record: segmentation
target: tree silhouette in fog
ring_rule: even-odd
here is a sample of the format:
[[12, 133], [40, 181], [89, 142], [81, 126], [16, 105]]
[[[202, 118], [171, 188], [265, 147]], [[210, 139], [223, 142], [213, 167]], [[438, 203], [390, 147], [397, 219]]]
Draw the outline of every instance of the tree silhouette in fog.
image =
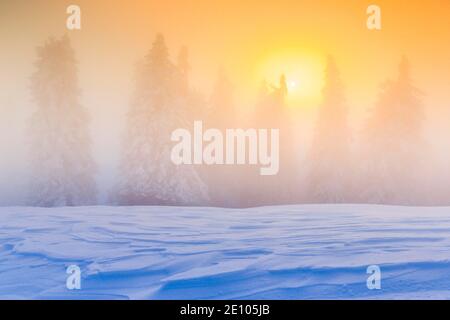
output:
[[91, 143], [88, 130], [89, 120], [87, 112], [81, 105], [79, 99], [80, 89], [78, 85], [77, 70], [77, 64], [74, 51], [70, 44], [69, 38], [66, 36], [58, 40], [51, 39], [38, 49], [38, 58], [35, 64], [36, 70], [32, 77], [32, 92], [36, 108], [30, 120], [29, 132], [31, 148], [31, 161], [32, 177], [29, 201], [31, 205], [40, 206], [63, 206], [95, 204], [96, 190], [94, 178], [95, 170], [95, 165], [91, 155]]
[[351, 157], [350, 156], [350, 132], [348, 122], [348, 110], [344, 95], [344, 90], [339, 71], [333, 58], [329, 56], [327, 64], [325, 76], [325, 85], [322, 92], [323, 96], [323, 100], [318, 110], [318, 118], [316, 124], [311, 148], [308, 160], [308, 164], [309, 170], [306, 181], [308, 202], [327, 203], [336, 203], [348, 201], [349, 191], [351, 187], [351, 172], [349, 169]]
[[163, 35], [157, 35], [152, 47], [143, 64], [137, 71], [135, 92], [127, 116], [127, 124], [123, 147], [119, 182], [116, 193], [117, 200], [120, 204], [131, 205], [180, 205], [203, 204], [208, 197], [206, 185], [202, 182], [194, 166], [184, 165], [177, 166], [172, 163], [170, 156], [172, 145], [170, 139], [172, 131], [178, 128], [188, 128], [193, 126], [188, 117], [189, 112], [188, 108], [189, 104], [186, 91], [188, 71], [187, 51], [181, 54], [178, 67], [169, 60], [169, 53]]
[[279, 129], [279, 171], [277, 175], [269, 176], [263, 176], [257, 175], [254, 168], [249, 168], [247, 193], [249, 194], [243, 202], [243, 206], [282, 204], [288, 203], [292, 200], [293, 194], [293, 179], [295, 168], [294, 146], [293, 141], [291, 120], [286, 101], [288, 94], [287, 84], [285, 75], [281, 75], [277, 86], [263, 81], [260, 88], [256, 105], [254, 120], [252, 126], [256, 128], [275, 129]]
[[399, 66], [398, 78], [394, 81], [387, 82], [383, 87], [379, 95], [377, 103], [367, 123], [365, 131], [366, 135], [365, 145], [367, 166], [364, 177], [365, 183], [363, 196], [365, 201], [379, 203], [402, 204], [409, 204], [415, 201], [421, 201], [418, 193], [420, 188], [419, 177], [422, 168], [421, 161], [421, 154], [425, 153], [425, 143], [422, 136], [423, 110], [421, 99], [421, 93], [413, 84], [410, 72], [410, 64], [405, 56]]

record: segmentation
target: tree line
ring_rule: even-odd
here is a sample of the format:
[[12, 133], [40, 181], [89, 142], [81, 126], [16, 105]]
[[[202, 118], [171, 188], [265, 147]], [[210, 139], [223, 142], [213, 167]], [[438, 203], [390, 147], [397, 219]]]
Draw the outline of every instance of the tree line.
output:
[[[330, 56], [327, 61], [321, 102], [319, 106], [311, 144], [305, 160], [300, 161], [294, 132], [295, 126], [287, 109], [286, 98], [289, 94], [285, 77], [281, 75], [277, 86], [262, 82], [252, 117], [241, 120], [233, 95], [233, 85], [224, 71], [220, 71], [210, 98], [205, 98], [191, 87], [188, 48], [182, 47], [175, 62], [171, 60], [164, 36], [158, 34], [143, 62], [135, 71], [134, 88], [125, 121], [126, 129], [123, 137], [117, 183], [110, 192], [110, 203], [118, 205], [189, 205], [235, 207], [298, 203], [349, 203], [418, 204], [426, 203], [422, 171], [428, 147], [423, 136], [424, 109], [421, 99], [421, 92], [413, 84], [409, 63], [406, 57], [402, 58], [395, 79], [384, 84], [380, 90], [377, 101], [369, 115], [357, 142], [349, 124], [345, 88], [336, 61]], [[71, 206], [96, 204], [96, 165], [92, 153], [92, 138], [89, 134], [89, 114], [81, 102], [75, 53], [67, 36], [60, 39], [50, 39], [37, 50], [36, 70], [32, 76], [31, 89], [36, 108], [29, 122], [31, 176], [30, 181], [29, 204], [35, 206]], [[280, 128], [280, 173], [275, 176], [258, 176], [250, 166], [211, 165], [207, 166], [176, 166], [170, 160], [170, 134], [175, 129], [190, 126], [194, 120], [201, 120], [209, 127], [221, 129], [243, 127]], [[306, 168], [306, 176], [298, 177], [299, 167]]]

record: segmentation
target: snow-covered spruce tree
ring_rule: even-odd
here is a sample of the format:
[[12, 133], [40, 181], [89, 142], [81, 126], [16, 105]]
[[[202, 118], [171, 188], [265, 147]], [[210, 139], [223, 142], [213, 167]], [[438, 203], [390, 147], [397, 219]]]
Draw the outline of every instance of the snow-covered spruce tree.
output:
[[291, 202], [293, 198], [293, 187], [294, 177], [293, 172], [294, 148], [291, 119], [287, 107], [286, 99], [288, 94], [287, 84], [285, 76], [281, 74], [278, 85], [268, 85], [264, 81], [260, 89], [258, 99], [255, 110], [255, 114], [253, 126], [259, 129], [279, 129], [279, 171], [276, 175], [268, 176], [261, 176], [256, 172], [255, 168], [249, 168], [253, 173], [248, 179], [252, 184], [248, 189], [251, 194], [247, 196], [248, 200], [245, 206], [287, 204]]
[[423, 157], [426, 153], [426, 144], [422, 135], [423, 109], [421, 98], [421, 93], [413, 84], [410, 73], [410, 64], [404, 56], [399, 66], [398, 78], [394, 81], [387, 82], [383, 87], [379, 95], [378, 101], [367, 123], [365, 130], [365, 140], [363, 145], [365, 166], [361, 184], [363, 201], [375, 203], [396, 204], [412, 204], [420, 202], [424, 199], [420, 193], [421, 185], [421, 174], [423, 167]]
[[158, 35], [145, 59], [144, 63], [137, 71], [135, 93], [127, 117], [127, 126], [123, 146], [123, 151], [120, 170], [120, 179], [117, 192], [117, 201], [123, 205], [202, 205], [207, 203], [207, 189], [193, 166], [173, 164], [170, 156], [172, 147], [171, 136], [172, 131], [178, 128], [189, 128], [193, 124], [187, 121], [187, 107], [186, 96], [183, 91], [183, 73], [170, 61], [168, 50], [162, 35]]
[[31, 163], [32, 175], [29, 201], [30, 205], [39, 206], [65, 206], [86, 205], [95, 203], [96, 195], [96, 190], [94, 177], [96, 168], [91, 153], [91, 143], [89, 133], [89, 120], [87, 112], [81, 105], [79, 99], [80, 90], [78, 85], [77, 72], [77, 64], [74, 52], [70, 44], [69, 38], [65, 36], [59, 40], [51, 39], [38, 49], [38, 58], [36, 62], [36, 70], [32, 77], [32, 93], [36, 108], [31, 118], [29, 131], [31, 150]]
[[307, 163], [309, 170], [307, 177], [306, 190], [308, 202], [325, 203], [337, 203], [349, 201], [350, 190], [351, 186], [351, 172], [349, 169], [351, 159], [350, 154], [350, 132], [347, 119], [348, 115], [348, 110], [344, 95], [344, 90], [339, 71], [333, 58], [329, 56], [325, 73], [325, 85], [322, 92], [323, 100], [318, 110], [318, 115], [310, 153], [307, 159]]

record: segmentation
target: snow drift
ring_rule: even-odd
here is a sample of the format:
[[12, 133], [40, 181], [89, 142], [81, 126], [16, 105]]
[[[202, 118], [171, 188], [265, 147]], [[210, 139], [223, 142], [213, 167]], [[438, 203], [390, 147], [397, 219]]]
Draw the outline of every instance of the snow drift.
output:
[[[448, 208], [416, 208], [358, 205], [304, 205], [238, 209], [170, 207], [83, 207], [42, 209], [22, 207], [0, 208], [0, 298], [42, 299], [311, 299], [450, 298], [450, 216]], [[82, 270], [82, 289], [73, 291], [66, 289], [66, 267], [77, 264]], [[366, 267], [374, 264], [379, 265], [382, 272], [382, 290], [368, 290], [366, 284]]]

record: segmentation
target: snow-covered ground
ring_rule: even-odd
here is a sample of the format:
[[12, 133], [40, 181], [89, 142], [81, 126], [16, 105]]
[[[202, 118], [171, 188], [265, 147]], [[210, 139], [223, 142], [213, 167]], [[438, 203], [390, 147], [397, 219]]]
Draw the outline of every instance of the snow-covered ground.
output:
[[[286, 206], [244, 209], [149, 207], [89, 207], [42, 209], [17, 207], [0, 209], [0, 298], [86, 299], [295, 299], [450, 298], [450, 208], [415, 208], [357, 205], [309, 206]], [[77, 264], [82, 270], [82, 289], [71, 291], [66, 288], [66, 267]], [[381, 290], [368, 290], [366, 268], [374, 264], [379, 265], [382, 273]]]

